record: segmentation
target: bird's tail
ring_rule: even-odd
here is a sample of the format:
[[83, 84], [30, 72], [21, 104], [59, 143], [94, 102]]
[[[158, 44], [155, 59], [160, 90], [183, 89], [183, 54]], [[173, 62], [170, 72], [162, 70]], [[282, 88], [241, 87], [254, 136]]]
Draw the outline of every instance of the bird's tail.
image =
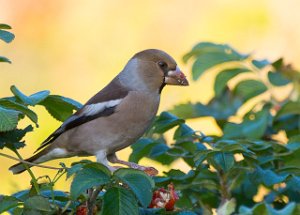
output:
[[[19, 174], [25, 171], [26, 169], [25, 165], [27, 165], [29, 169], [30, 168], [35, 165], [25, 164], [22, 162], [20, 162], [10, 167], [9, 170], [12, 171], [13, 174]], [[26, 161], [31, 163], [35, 163], [37, 164], [45, 161], [39, 161], [39, 158], [47, 153], [46, 150], [43, 150], [33, 156], [25, 160]]]

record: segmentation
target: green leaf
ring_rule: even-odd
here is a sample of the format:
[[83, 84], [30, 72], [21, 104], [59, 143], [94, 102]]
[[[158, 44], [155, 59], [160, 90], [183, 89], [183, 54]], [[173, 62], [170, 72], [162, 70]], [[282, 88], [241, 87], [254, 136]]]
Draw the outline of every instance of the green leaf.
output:
[[0, 149], [2, 149], [5, 147], [6, 147], [13, 150], [18, 149], [25, 146], [24, 141], [21, 141], [26, 134], [27, 132], [31, 132], [33, 129], [34, 128], [30, 125], [23, 129], [15, 129], [11, 131], [4, 132], [0, 132]]
[[256, 113], [251, 114], [251, 118], [245, 118], [243, 122], [239, 124], [231, 123], [227, 123], [224, 127], [224, 134], [223, 138], [225, 139], [236, 138], [249, 138], [258, 139], [262, 137], [265, 133], [268, 125], [268, 121], [270, 116], [269, 109], [266, 108]]
[[259, 167], [258, 167], [254, 173], [250, 176], [253, 181], [256, 181], [260, 183], [260, 182], [264, 184], [269, 187], [279, 183], [285, 182], [288, 176], [288, 174], [278, 174], [273, 171], [269, 169], [266, 169], [266, 170]]
[[180, 119], [176, 116], [168, 112], [162, 112], [156, 120], [154, 124], [154, 132], [159, 133], [163, 133], [172, 128], [185, 122], [183, 121], [185, 120]]
[[183, 58], [185, 62], [188, 61], [191, 57], [195, 57], [197, 59], [196, 60], [193, 65], [192, 70], [192, 75], [194, 80], [196, 80], [207, 70], [217, 65], [222, 63], [236, 61], [240, 61], [245, 59], [249, 56], [247, 55], [243, 55], [239, 53], [229, 46], [227, 45], [210, 43], [208, 42], [203, 42], [205, 43], [200, 43], [193, 48], [191, 52], [186, 54]]
[[23, 102], [25, 105], [29, 105], [33, 106], [39, 103], [47, 98], [50, 93], [48, 90], [42, 91], [36, 93], [31, 95], [32, 96], [27, 96], [20, 91], [17, 87], [13, 85], [11, 88], [12, 93], [16, 96], [16, 98]]
[[0, 196], [0, 214], [11, 209], [16, 207], [16, 205], [17, 207], [20, 201], [16, 198], [12, 196]]
[[235, 211], [236, 203], [235, 199], [231, 198], [233, 199], [227, 200], [225, 200], [223, 204], [218, 208], [217, 209], [217, 214], [224, 215], [230, 215], [234, 213]]
[[32, 101], [29, 98], [29, 97], [22, 93], [16, 86], [12, 85], [10, 89], [11, 91], [15, 96], [15, 97], [21, 101], [26, 105], [33, 105]]
[[44, 106], [49, 113], [56, 119], [60, 121], [65, 121], [73, 112], [73, 110], [77, 110], [82, 107], [82, 105], [74, 100], [64, 97], [56, 95], [51, 95], [39, 103], [40, 105]]
[[212, 164], [215, 168], [219, 170], [223, 170], [225, 172], [229, 171], [235, 164], [235, 160], [234, 159], [233, 154], [229, 153], [218, 152], [214, 154], [214, 156], [208, 159], [208, 162]]
[[215, 96], [220, 96], [222, 93], [226, 88], [228, 81], [235, 77], [236, 76], [242, 73], [249, 72], [250, 72], [250, 70], [246, 68], [235, 68], [233, 69], [227, 69], [220, 72], [216, 77], [214, 85]]
[[217, 153], [218, 153], [218, 151], [214, 151], [209, 149], [207, 150], [203, 150], [196, 153], [194, 157], [195, 165], [197, 167], [201, 164], [206, 160], [213, 156]]
[[34, 105], [38, 104], [39, 103], [48, 97], [50, 93], [50, 91], [46, 90], [42, 91], [41, 91], [33, 94], [29, 96], [29, 98], [33, 104]]
[[273, 208], [273, 206], [265, 203], [259, 203], [255, 205], [251, 208], [249, 208], [245, 206], [241, 206], [239, 209], [239, 214], [244, 215], [286, 215], [293, 215], [298, 214], [297, 210], [296, 203], [292, 202], [290, 202], [283, 208], [278, 210]]
[[7, 109], [0, 106], [0, 132], [10, 131], [11, 130], [15, 129], [18, 123], [20, 112], [15, 110]]
[[290, 137], [288, 142], [286, 146], [287, 148], [294, 151], [295, 150], [299, 149], [300, 147], [300, 135], [297, 135]]
[[148, 207], [152, 199], [152, 190], [154, 187], [154, 181], [147, 175], [143, 172], [139, 170], [131, 169], [118, 169], [114, 174], [114, 176], [121, 180], [123, 183], [127, 184], [129, 188], [130, 188], [137, 198], [142, 205], [144, 207]]
[[170, 148], [164, 143], [157, 143], [159, 144], [155, 144], [152, 148], [149, 154], [150, 159], [151, 158], [154, 158], [161, 155], [165, 154]]
[[275, 119], [278, 119], [280, 117], [291, 114], [300, 114], [300, 102], [288, 101], [290, 102], [288, 102], [284, 105], [282, 107], [278, 112], [275, 117]]
[[252, 64], [259, 69], [262, 69], [267, 66], [271, 64], [270, 63], [267, 59], [262, 59], [264, 60], [252, 60]]
[[185, 124], [180, 124], [182, 125], [179, 125], [174, 134], [174, 137], [172, 138], [177, 139], [184, 138], [192, 136], [195, 132], [192, 128]]
[[14, 34], [13, 34], [10, 32], [3, 30], [0, 29], [0, 39], [7, 43], [9, 43], [15, 38]]
[[152, 148], [157, 144], [159, 144], [159, 143], [154, 141], [154, 140], [147, 138], [142, 138], [137, 141], [137, 142], [132, 145], [131, 144], [132, 151], [131, 155], [130, 153], [129, 161], [136, 163], [138, 163], [141, 158], [148, 156]]
[[[24, 209], [25, 214], [29, 214], [28, 212], [31, 211], [39, 212], [43, 213], [47, 212], [51, 212], [51, 207], [49, 202], [48, 199], [45, 198], [41, 196], [35, 196], [28, 198], [24, 203]], [[26, 212], [27, 210], [27, 213]]]
[[12, 29], [11, 26], [10, 26], [6, 24], [0, 24], [0, 29]]
[[245, 206], [244, 205], [240, 206], [239, 210], [239, 214], [244, 215], [270, 215], [267, 210], [267, 208], [265, 204], [263, 203], [260, 203], [256, 204], [253, 208], [249, 208]]
[[284, 76], [279, 72], [277, 71], [278, 72], [273, 72], [269, 71], [268, 74], [268, 78], [270, 82], [271, 83], [275, 86], [284, 86], [292, 82], [290, 81], [292, 80], [290, 80]]
[[128, 190], [121, 187], [113, 187], [109, 189], [108, 189], [103, 198], [103, 207], [100, 215], [138, 215], [139, 213], [137, 202], [133, 194]]
[[291, 215], [300, 214], [296, 212], [296, 203], [294, 202], [289, 202], [285, 207], [279, 210], [275, 209], [270, 205], [267, 205], [269, 213], [271, 214], [278, 215], [282, 214], [287, 215]]
[[80, 160], [82, 161], [72, 163], [70, 168], [67, 169], [67, 179], [69, 178], [80, 170], [81, 170], [83, 166], [89, 163], [92, 163], [92, 161], [88, 160]]
[[8, 58], [1, 56], [0, 57], [0, 62], [2, 62], [11, 63], [11, 62]]
[[0, 99], [0, 105], [6, 108], [7, 108], [19, 111], [26, 115], [29, 119], [37, 125], [38, 118], [35, 112], [34, 112], [28, 108], [24, 105], [18, 103], [11, 100], [5, 99]]
[[240, 82], [236, 85], [236, 86], [234, 90], [234, 94], [240, 96], [244, 101], [245, 102], [250, 99], [259, 95], [263, 93], [267, 90], [267, 88], [261, 81], [255, 80], [245, 80]]
[[279, 58], [279, 59], [273, 62], [272, 65], [273, 66], [275, 70], [280, 70], [284, 64], [283, 58]]
[[197, 215], [197, 214], [191, 211], [181, 211], [178, 213], [175, 214], [177, 215]]
[[89, 188], [102, 185], [109, 183], [110, 179], [110, 172], [106, 167], [99, 163], [89, 163], [91, 164], [86, 164], [81, 170], [76, 173], [74, 178], [72, 182], [70, 191], [72, 199], [76, 199], [79, 195]]
[[193, 103], [188, 103], [175, 106], [170, 112], [174, 114], [180, 118], [184, 118], [185, 119], [201, 117], [206, 116], [212, 116], [214, 119], [219, 120], [225, 120], [229, 117], [235, 114], [236, 112], [242, 104], [242, 100], [239, 98], [233, 95], [231, 91], [227, 90], [226, 90], [224, 91], [223, 91], [221, 96], [217, 98], [215, 97], [206, 105], [199, 103], [191, 104]]

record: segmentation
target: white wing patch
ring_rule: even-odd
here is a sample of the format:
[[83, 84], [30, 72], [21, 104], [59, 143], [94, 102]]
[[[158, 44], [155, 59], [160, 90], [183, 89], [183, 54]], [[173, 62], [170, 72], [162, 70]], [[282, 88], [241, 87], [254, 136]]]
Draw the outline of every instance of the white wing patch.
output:
[[83, 112], [79, 115], [84, 116], [88, 116], [95, 115], [101, 112], [107, 108], [110, 108], [115, 106], [119, 104], [122, 100], [123, 99], [115, 99], [117, 100], [112, 100], [105, 102], [104, 102], [93, 104], [88, 105], [83, 108]]
[[95, 115], [103, 111], [107, 108], [110, 108], [115, 106], [121, 103], [122, 99], [114, 99], [116, 100], [111, 100], [106, 102], [102, 102], [94, 104], [87, 105], [83, 108], [82, 112], [78, 115], [73, 115], [64, 122], [61, 126], [55, 133], [58, 133], [63, 132], [66, 126], [67, 125], [80, 117], [89, 116]]
[[68, 153], [65, 149], [61, 148], [55, 148], [46, 154], [40, 157], [36, 160], [33, 162], [39, 163], [46, 162], [46, 161], [58, 158], [61, 158], [68, 157]]

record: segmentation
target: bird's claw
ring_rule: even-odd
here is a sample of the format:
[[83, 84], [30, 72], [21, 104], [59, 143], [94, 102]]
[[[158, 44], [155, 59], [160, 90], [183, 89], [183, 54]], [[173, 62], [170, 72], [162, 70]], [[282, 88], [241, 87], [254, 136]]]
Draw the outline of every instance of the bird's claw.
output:
[[148, 175], [151, 176], [155, 176], [159, 173], [158, 170], [157, 170], [153, 167], [147, 167], [143, 166], [133, 163], [131, 163], [130, 167], [134, 169], [136, 169], [140, 170], [144, 172]]

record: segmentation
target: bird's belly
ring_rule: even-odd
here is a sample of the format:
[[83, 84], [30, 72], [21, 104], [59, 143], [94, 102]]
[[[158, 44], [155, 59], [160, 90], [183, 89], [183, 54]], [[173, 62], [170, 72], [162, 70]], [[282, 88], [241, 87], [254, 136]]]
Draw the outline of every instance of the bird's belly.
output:
[[[106, 117], [101, 117], [84, 124], [73, 131], [72, 140], [72, 147], [68, 150], [74, 150], [93, 155], [98, 152], [96, 151], [105, 150], [108, 155], [122, 149], [134, 143], [137, 139], [141, 137], [151, 124], [156, 114], [158, 108], [159, 100], [153, 105], [153, 101], [145, 100], [148, 102], [139, 102], [138, 98], [135, 99], [136, 103], [130, 105], [130, 108], [123, 108], [127, 103], [123, 103], [117, 108], [115, 113]], [[79, 133], [78, 129], [82, 130]]]

